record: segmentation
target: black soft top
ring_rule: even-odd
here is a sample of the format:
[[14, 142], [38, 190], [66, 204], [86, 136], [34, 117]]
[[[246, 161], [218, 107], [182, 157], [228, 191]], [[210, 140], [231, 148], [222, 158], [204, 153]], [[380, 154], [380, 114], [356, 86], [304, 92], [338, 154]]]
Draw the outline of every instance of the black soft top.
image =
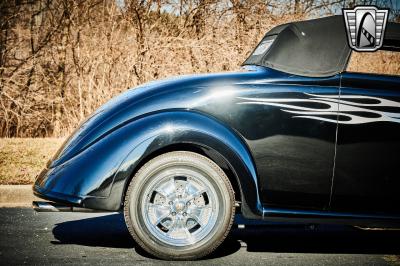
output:
[[[268, 67], [291, 74], [312, 77], [321, 77], [332, 76], [344, 71], [351, 53], [351, 50], [348, 44], [343, 16], [332, 16], [323, 18], [311, 20], [295, 22], [281, 25], [274, 28], [267, 33], [250, 56], [242, 65], [259, 65]], [[387, 27], [382, 49], [397, 50], [400, 46], [400, 24], [392, 23], [387, 23]]]

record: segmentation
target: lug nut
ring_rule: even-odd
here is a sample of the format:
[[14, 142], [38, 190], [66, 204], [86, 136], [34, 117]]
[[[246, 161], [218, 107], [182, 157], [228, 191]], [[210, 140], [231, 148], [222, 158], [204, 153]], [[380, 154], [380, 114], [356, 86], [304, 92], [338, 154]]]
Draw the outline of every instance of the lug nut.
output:
[[175, 216], [176, 214], [176, 212], [172, 212], [172, 215]]
[[186, 205], [189, 206], [192, 204], [189, 202], [187, 202]]

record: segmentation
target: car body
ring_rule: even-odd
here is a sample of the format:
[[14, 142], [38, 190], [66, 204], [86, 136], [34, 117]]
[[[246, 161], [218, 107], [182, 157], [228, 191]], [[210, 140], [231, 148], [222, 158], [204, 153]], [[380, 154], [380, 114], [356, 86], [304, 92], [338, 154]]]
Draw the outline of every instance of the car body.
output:
[[[128, 186], [136, 172], [147, 162], [159, 155], [174, 151], [188, 151], [200, 154], [215, 162], [227, 175], [235, 193], [235, 200], [245, 218], [275, 221], [328, 222], [374, 226], [400, 225], [400, 175], [398, 169], [400, 162], [400, 77], [345, 72], [351, 51], [347, 44], [342, 16], [335, 16], [322, 19], [286, 24], [273, 29], [267, 34], [240, 72], [184, 76], [148, 83], [123, 93], [102, 106], [73, 133], [38, 177], [34, 185], [35, 195], [72, 209], [76, 207], [107, 211], [122, 211]], [[397, 35], [399, 28], [397, 24], [389, 23], [385, 49], [397, 50], [400, 46]], [[329, 26], [333, 40], [327, 42], [328, 34], [323, 33]], [[292, 56], [289, 51], [294, 49]]]

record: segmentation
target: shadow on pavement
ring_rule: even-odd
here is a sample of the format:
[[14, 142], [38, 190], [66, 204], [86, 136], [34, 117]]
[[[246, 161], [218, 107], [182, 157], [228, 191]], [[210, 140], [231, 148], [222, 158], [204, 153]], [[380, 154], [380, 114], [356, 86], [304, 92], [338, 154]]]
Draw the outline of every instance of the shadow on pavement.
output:
[[[247, 251], [252, 252], [306, 253], [378, 254], [400, 254], [400, 231], [367, 231], [345, 226], [335, 225], [324, 225], [318, 226], [314, 229], [303, 225], [289, 225], [273, 224], [269, 225], [254, 225], [248, 226], [244, 229], [234, 229], [222, 245], [211, 255], [205, 259], [226, 256], [237, 252], [242, 246], [246, 246]], [[123, 215], [118, 214], [109, 215], [65, 222], [57, 224], [52, 231], [56, 241], [52, 241], [53, 244], [70, 244], [131, 249], [135, 248], [138, 254], [147, 257], [151, 257], [137, 245], [131, 237], [125, 225]]]
[[[136, 252], [144, 257], [153, 258], [152, 256], [148, 254], [136, 244], [130, 235], [126, 227], [123, 215], [121, 214], [113, 214], [109, 215], [84, 219], [65, 222], [56, 224], [53, 230], [53, 234], [57, 241], [52, 241], [51, 243], [56, 245], [69, 244], [73, 244], [87, 246], [121, 248], [129, 249], [134, 247]], [[240, 242], [230, 237], [212, 254], [206, 258], [224, 257], [236, 252], [241, 248]]]
[[135, 247], [135, 244], [131, 237], [125, 224], [123, 215], [119, 214], [111, 214], [103, 216], [65, 222], [56, 224], [53, 230], [53, 235], [59, 241], [52, 241], [53, 244], [73, 244], [87, 246], [114, 247], [115, 248], [131, 248]]
[[373, 231], [369, 230], [363, 230], [348, 226], [334, 225], [318, 225], [313, 231], [307, 226], [302, 225], [280, 226], [276, 226], [262, 228], [257, 226], [249, 228], [245, 230], [236, 230], [234, 233], [234, 239], [240, 239], [247, 244], [247, 251], [252, 252], [267, 252], [290, 253], [323, 253], [356, 254], [400, 254], [400, 231], [388, 230], [377, 230]]

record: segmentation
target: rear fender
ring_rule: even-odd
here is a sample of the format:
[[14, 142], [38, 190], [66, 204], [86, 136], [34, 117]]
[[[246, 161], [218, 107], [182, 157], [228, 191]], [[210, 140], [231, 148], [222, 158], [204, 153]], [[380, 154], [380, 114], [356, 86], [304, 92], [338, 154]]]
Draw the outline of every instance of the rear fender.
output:
[[[247, 147], [241, 139], [236, 133], [214, 119], [205, 115], [199, 113], [187, 111], [171, 111], [153, 114], [133, 122], [119, 129], [117, 136], [107, 136], [107, 138], [122, 137], [121, 142], [121, 146], [125, 143], [134, 147], [116, 170], [108, 197], [104, 198], [98, 197], [89, 197], [84, 199], [83, 203], [86, 208], [103, 209], [116, 211], [121, 209], [126, 188], [134, 174], [143, 163], [153, 154], [167, 147], [179, 144], [185, 144], [198, 146], [210, 150], [219, 154], [233, 171], [240, 187], [242, 204], [242, 212], [247, 218], [260, 217], [262, 214], [262, 208], [259, 200], [258, 189], [258, 183], [256, 169], [252, 157]], [[126, 137], [134, 139], [132, 140], [125, 140]]]

